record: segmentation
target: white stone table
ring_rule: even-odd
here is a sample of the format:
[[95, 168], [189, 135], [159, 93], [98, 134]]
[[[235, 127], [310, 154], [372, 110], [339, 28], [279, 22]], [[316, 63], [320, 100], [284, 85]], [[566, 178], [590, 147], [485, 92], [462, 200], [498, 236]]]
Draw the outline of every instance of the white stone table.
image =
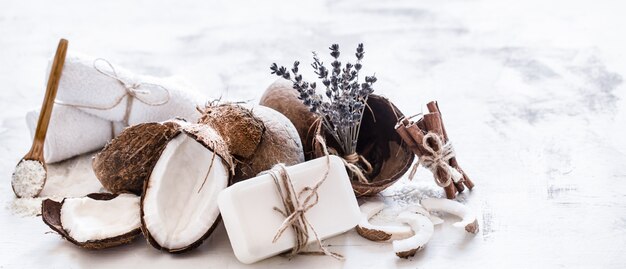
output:
[[[510, 1], [488, 0], [460, 1], [219, 1], [20, 1], [0, 0], [0, 204], [0, 268], [440, 268], [625, 268], [626, 264], [626, 94], [623, 79], [626, 69], [625, 5], [618, 1]], [[196, 251], [179, 257], [158, 252], [140, 239], [131, 245], [97, 252], [80, 250], [51, 232], [38, 217], [16, 217], [6, 207], [13, 198], [10, 185], [11, 170], [31, 145], [23, 117], [28, 110], [39, 106], [43, 95], [46, 63], [61, 36], [70, 40], [70, 49], [104, 57], [139, 72], [165, 76], [175, 74], [185, 77], [211, 96], [234, 100], [256, 100], [273, 80], [268, 67], [274, 61], [287, 65], [298, 58], [307, 70], [311, 49], [326, 53], [326, 47], [337, 41], [346, 55], [360, 42], [366, 43], [365, 72], [378, 75], [377, 92], [392, 99], [406, 114], [417, 113], [427, 101], [438, 99], [461, 163], [477, 184], [476, 190], [460, 197], [480, 215], [481, 232], [474, 237], [460, 233], [447, 223], [437, 229], [426, 249], [410, 260], [397, 260], [388, 244], [371, 243], [352, 232], [327, 241], [331, 249], [347, 256], [343, 263], [327, 257], [303, 256], [288, 260], [279, 256], [247, 267], [235, 259], [222, 226]], [[414, 183], [402, 182], [406, 186], [433, 184], [431, 176], [421, 168]]]

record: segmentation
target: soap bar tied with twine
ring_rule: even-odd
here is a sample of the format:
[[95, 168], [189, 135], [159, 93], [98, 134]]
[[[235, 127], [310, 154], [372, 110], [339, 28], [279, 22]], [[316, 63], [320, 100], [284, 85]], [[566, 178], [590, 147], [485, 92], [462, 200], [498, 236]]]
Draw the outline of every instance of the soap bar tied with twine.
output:
[[[55, 103], [61, 105], [78, 108], [101, 110], [109, 110], [114, 108], [117, 106], [126, 98], [126, 108], [122, 122], [125, 126], [129, 126], [129, 120], [130, 114], [134, 100], [136, 100], [150, 106], [160, 106], [169, 102], [171, 97], [170, 91], [161, 85], [150, 83], [135, 81], [127, 81], [121, 78], [112, 64], [108, 61], [102, 58], [98, 58], [93, 61], [93, 68], [103, 75], [113, 79], [123, 86], [124, 92], [120, 93], [118, 97], [111, 104], [103, 105], [76, 104], [72, 103], [68, 103], [60, 100], [56, 100]], [[164, 93], [162, 100], [149, 100], [147, 97], [151, 95], [156, 91], [160, 91]]]
[[411, 180], [414, 176], [417, 168], [420, 164], [433, 173], [436, 184], [444, 189], [448, 199], [454, 199], [458, 193], [463, 192], [467, 186], [470, 190], [474, 187], [474, 184], [467, 175], [460, 167], [456, 159], [456, 154], [449, 140], [443, 123], [438, 105], [435, 100], [427, 104], [429, 112], [417, 121], [411, 121], [411, 119], [417, 116], [406, 118], [401, 118], [396, 125], [396, 131], [411, 150], [420, 158], [413, 168], [409, 176]]
[[[292, 257], [299, 254], [312, 255], [326, 255], [340, 260], [344, 259], [342, 255], [330, 251], [324, 246], [315, 229], [308, 220], [305, 213], [317, 204], [320, 198], [318, 192], [319, 187], [327, 180], [330, 169], [330, 158], [324, 140], [321, 136], [317, 135], [316, 138], [323, 146], [326, 157], [326, 169], [322, 177], [312, 186], [307, 186], [298, 192], [295, 190], [292, 182], [284, 164], [277, 164], [271, 169], [261, 174], [270, 174], [274, 180], [275, 185], [282, 202], [284, 210], [274, 206], [273, 209], [281, 214], [285, 219], [277, 231], [271, 243], [276, 243], [288, 228], [292, 228], [295, 234], [295, 239], [294, 246], [291, 251], [287, 256]], [[311, 235], [315, 238], [320, 251], [306, 251], [304, 250]]]

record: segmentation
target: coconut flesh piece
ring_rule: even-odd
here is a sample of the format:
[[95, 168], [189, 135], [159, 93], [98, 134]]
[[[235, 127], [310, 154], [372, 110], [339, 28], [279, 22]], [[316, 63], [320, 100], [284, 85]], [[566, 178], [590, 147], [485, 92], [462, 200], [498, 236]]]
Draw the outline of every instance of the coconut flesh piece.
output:
[[[414, 231], [410, 226], [402, 225], [375, 225], [370, 223], [369, 220], [375, 215], [382, 211], [385, 205], [383, 201], [380, 200], [376, 201], [367, 201], [360, 206], [361, 214], [361, 220], [356, 229], [357, 233], [363, 237], [372, 241], [388, 241], [408, 238], [414, 235]], [[443, 223], [442, 219], [429, 213], [428, 211], [419, 205], [411, 205], [402, 212], [408, 212], [418, 214], [425, 216], [435, 225]]]
[[464, 228], [468, 232], [474, 234], [478, 233], [479, 227], [477, 220], [476, 215], [464, 205], [456, 201], [451, 200], [447, 199], [437, 198], [426, 198], [421, 201], [422, 206], [429, 211], [440, 211], [454, 215], [460, 217], [462, 220], [453, 224], [454, 227]]
[[107, 201], [97, 200], [89, 198], [66, 198], [61, 209], [61, 222], [64, 228], [72, 238], [78, 242], [86, 242], [92, 240], [101, 240], [121, 235], [140, 228], [140, 222], [139, 205], [140, 199], [138, 196], [130, 194], [121, 194], [115, 198]]
[[140, 197], [130, 194], [120, 194], [96, 193], [80, 198], [67, 198], [60, 202], [49, 199], [44, 200], [42, 204], [42, 219], [48, 226], [72, 243], [87, 249], [100, 249], [122, 245], [130, 242], [140, 235]]
[[357, 233], [363, 237], [372, 241], [384, 241], [395, 240], [409, 237], [413, 235], [413, 232], [409, 226], [375, 225], [370, 223], [368, 220], [381, 211], [384, 207], [384, 202], [380, 201], [368, 201], [360, 206], [361, 214], [361, 219], [356, 228]]
[[413, 230], [415, 234], [411, 237], [400, 240], [392, 241], [394, 251], [399, 258], [407, 258], [413, 256], [418, 251], [420, 251], [433, 235], [434, 229], [434, 225], [427, 216], [422, 215], [409, 212], [402, 212], [398, 217], [399, 220], [409, 225]]
[[228, 156], [223, 141], [213, 129], [205, 125], [193, 124], [184, 128], [182, 132], [169, 141], [162, 153], [144, 187], [144, 195], [142, 199], [142, 229], [149, 243], [158, 249], [176, 253], [191, 249], [200, 245], [203, 240], [207, 238], [219, 222], [220, 216], [217, 201], [218, 193], [229, 185], [231, 160], [225, 161], [223, 157]]
[[431, 214], [423, 207], [419, 205], [410, 205], [406, 210], [406, 211], [414, 213], [423, 215], [429, 218], [433, 225], [438, 225], [444, 223], [443, 219], [442, 219], [437, 216]]

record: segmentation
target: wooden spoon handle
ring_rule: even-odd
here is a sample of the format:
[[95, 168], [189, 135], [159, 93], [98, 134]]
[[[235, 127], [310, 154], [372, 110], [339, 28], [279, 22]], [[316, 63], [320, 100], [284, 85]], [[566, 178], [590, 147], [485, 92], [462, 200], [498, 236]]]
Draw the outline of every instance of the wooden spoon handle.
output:
[[61, 39], [58, 45], [51, 69], [48, 81], [45, 95], [40, 112], [34, 137], [34, 139], [29, 155], [34, 159], [43, 159], [43, 146], [50, 120], [55, 99], [64, 64], [68, 45], [68, 41], [64, 39]]

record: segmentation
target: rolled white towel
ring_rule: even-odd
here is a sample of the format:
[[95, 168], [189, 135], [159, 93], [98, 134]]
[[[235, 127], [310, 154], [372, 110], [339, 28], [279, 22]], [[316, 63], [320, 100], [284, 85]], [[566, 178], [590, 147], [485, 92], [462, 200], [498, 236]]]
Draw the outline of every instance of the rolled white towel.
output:
[[[64, 106], [55, 106], [53, 110], [49, 127], [44, 145], [44, 157], [47, 163], [53, 163], [102, 148], [112, 137], [120, 132], [123, 128], [121, 121], [116, 123], [85, 113], [75, 108]], [[26, 122], [31, 134], [31, 138], [33, 138], [40, 111], [31, 111], [26, 114]]]
[[[113, 122], [123, 122], [129, 125], [152, 121], [163, 121], [178, 116], [194, 122], [199, 116], [195, 106], [204, 104], [207, 98], [179, 78], [158, 78], [150, 76], [136, 75], [124, 68], [114, 65], [106, 60], [89, 56], [74, 52], [69, 52], [66, 59], [57, 94], [57, 103], [77, 108], [88, 113]], [[131, 103], [129, 111], [129, 98]]]

